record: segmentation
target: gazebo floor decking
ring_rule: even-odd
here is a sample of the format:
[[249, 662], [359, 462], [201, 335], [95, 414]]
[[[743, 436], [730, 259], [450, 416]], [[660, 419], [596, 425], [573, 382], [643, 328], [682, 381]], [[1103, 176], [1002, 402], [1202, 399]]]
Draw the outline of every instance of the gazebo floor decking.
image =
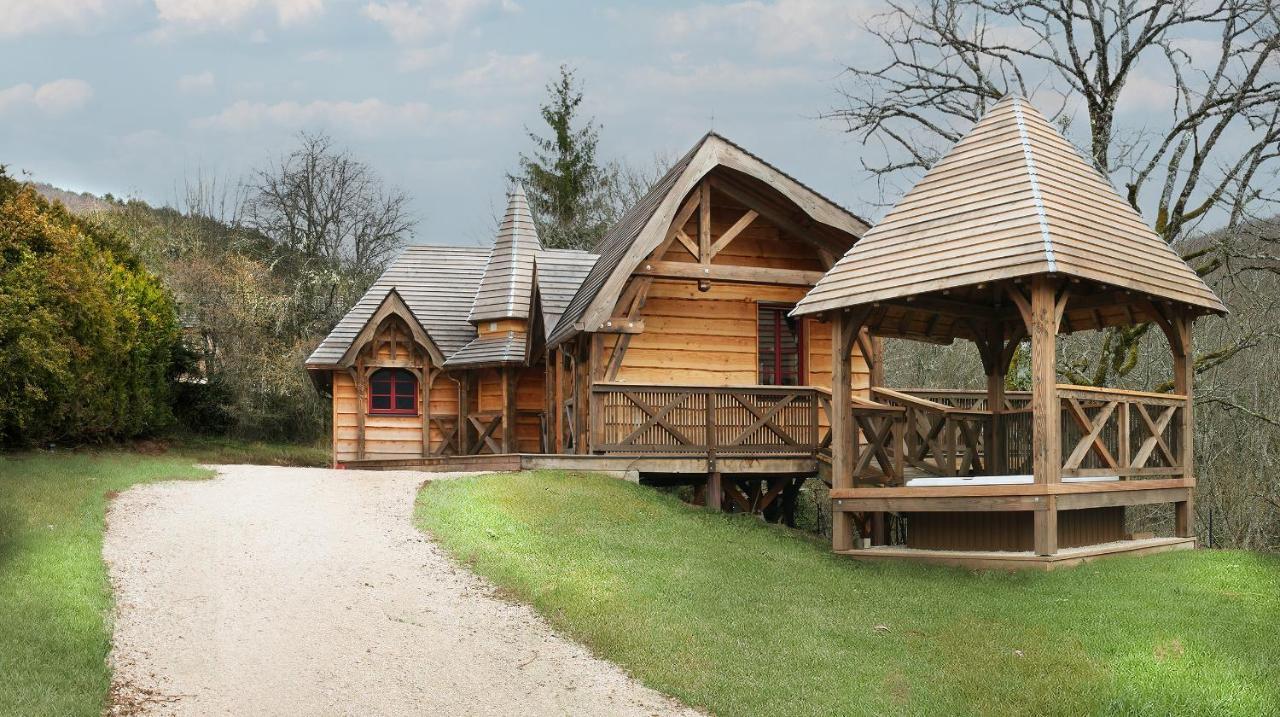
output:
[[715, 471], [726, 474], [794, 475], [817, 474], [819, 461], [810, 455], [761, 455], [746, 457], [693, 455], [627, 454], [570, 454], [502, 453], [480, 455], [413, 457], [389, 459], [371, 459], [342, 462], [341, 467], [352, 469], [393, 470], [418, 470], [426, 472], [515, 471], [543, 469], [590, 471], [612, 473], [648, 473], [705, 475]]
[[1033, 569], [1045, 571], [1077, 565], [1102, 558], [1120, 556], [1137, 556], [1176, 550], [1194, 549], [1197, 539], [1186, 537], [1155, 537], [1120, 541], [1072, 548], [1062, 548], [1052, 555], [1038, 555], [1031, 551], [988, 551], [920, 549], [897, 546], [875, 546], [867, 548], [837, 551], [838, 554], [861, 560], [903, 560], [983, 570], [1014, 570]]

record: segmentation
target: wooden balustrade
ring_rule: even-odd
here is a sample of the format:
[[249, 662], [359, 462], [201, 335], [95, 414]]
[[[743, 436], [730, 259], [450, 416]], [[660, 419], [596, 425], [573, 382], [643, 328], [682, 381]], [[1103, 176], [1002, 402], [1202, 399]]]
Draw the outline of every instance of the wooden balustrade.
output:
[[1156, 476], [1175, 476], [1185, 474], [1182, 422], [1186, 415], [1187, 397], [1180, 395], [1067, 385], [1058, 385], [1057, 390], [1062, 407], [1063, 476], [1117, 476], [1123, 479]]
[[[593, 452], [602, 453], [694, 455], [829, 455], [831, 392], [815, 387], [641, 385], [602, 383], [592, 387], [590, 415]], [[937, 476], [1032, 475], [1032, 416], [1027, 392], [1009, 392], [1003, 411], [988, 411], [985, 394], [976, 391], [873, 388], [871, 400], [853, 397], [851, 412], [860, 437], [853, 447], [854, 476], [863, 485], [902, 485], [909, 471]], [[1181, 421], [1187, 404], [1185, 396], [1059, 385], [1063, 450], [1062, 476], [1116, 476], [1127, 478], [1182, 475]], [[483, 444], [489, 425], [476, 425]]]
[[819, 396], [813, 387], [730, 386], [724, 387], [616, 384], [593, 385], [591, 414], [593, 451], [603, 453], [645, 453], [738, 455], [815, 454], [819, 446]]

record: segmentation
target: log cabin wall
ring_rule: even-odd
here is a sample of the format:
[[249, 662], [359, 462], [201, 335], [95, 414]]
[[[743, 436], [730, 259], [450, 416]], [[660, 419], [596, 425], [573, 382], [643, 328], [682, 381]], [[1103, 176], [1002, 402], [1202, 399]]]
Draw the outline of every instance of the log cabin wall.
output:
[[[531, 367], [513, 367], [518, 373], [516, 391], [516, 409], [520, 414], [517, 419], [516, 438], [519, 453], [542, 453], [542, 428], [540, 414], [544, 411], [545, 397], [545, 366], [541, 363]], [[477, 412], [486, 414], [503, 412], [503, 389], [502, 370], [497, 367], [476, 370]]]
[[[631, 336], [616, 374], [604, 380], [638, 384], [752, 385], [759, 383], [757, 310], [760, 305], [793, 305], [806, 294], [807, 286], [712, 282], [707, 292], [700, 291], [696, 281], [654, 279], [639, 317], [644, 321], [644, 332]], [[759, 216], [716, 255], [713, 264], [822, 272], [825, 268], [817, 252], [805, 242], [783, 236], [776, 226]], [[805, 345], [806, 385], [831, 386], [831, 325], [806, 318], [803, 331]], [[712, 200], [711, 235], [713, 243], [735, 224], [748, 209], [716, 193]], [[855, 349], [852, 364], [855, 389], [868, 396], [870, 371], [859, 349]], [[661, 259], [696, 264], [697, 260], [680, 242], [674, 242]], [[608, 363], [621, 336], [605, 335], [603, 357]], [[686, 234], [697, 237], [699, 217], [696, 211], [683, 227]]]
[[[424, 378], [419, 381], [418, 413], [414, 415], [378, 415], [369, 413], [368, 396], [360, 399], [352, 372], [332, 371], [332, 438], [333, 460], [335, 464], [360, 459], [359, 438], [361, 419], [364, 425], [364, 459], [391, 459], [423, 456], [423, 424], [431, 416], [456, 417], [457, 397], [456, 384], [431, 365], [430, 359], [421, 348], [414, 345], [412, 335], [403, 319], [393, 318], [388, 321], [359, 352], [354, 372], [372, 372], [380, 366], [405, 367]], [[438, 425], [431, 424], [427, 451], [437, 448], [443, 439]], [[427, 405], [428, 415], [423, 415], [423, 388], [420, 382], [430, 376]]]
[[[366, 415], [366, 459], [416, 457], [421, 455], [422, 415], [410, 416]], [[354, 383], [349, 373], [334, 371], [332, 375], [333, 407], [333, 436], [332, 447], [335, 464], [357, 459], [358, 429], [356, 394]], [[430, 415], [441, 417], [452, 423], [457, 414], [457, 385], [443, 374], [437, 374], [430, 388]], [[430, 450], [435, 451], [443, 438], [437, 425], [433, 424], [430, 430]]]

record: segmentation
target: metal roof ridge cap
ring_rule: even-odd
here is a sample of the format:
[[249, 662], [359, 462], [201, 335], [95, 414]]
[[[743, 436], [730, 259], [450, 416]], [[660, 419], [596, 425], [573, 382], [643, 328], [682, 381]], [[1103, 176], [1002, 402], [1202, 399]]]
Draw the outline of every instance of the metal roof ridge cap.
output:
[[1037, 177], [1034, 156], [1025, 124], [1022, 108], [1022, 98], [1018, 96], [1012, 96], [1011, 102], [1022, 147], [1034, 204], [1036, 208], [1046, 258], [1049, 272], [1056, 272], [1056, 258], [1044, 208], [1043, 198]]

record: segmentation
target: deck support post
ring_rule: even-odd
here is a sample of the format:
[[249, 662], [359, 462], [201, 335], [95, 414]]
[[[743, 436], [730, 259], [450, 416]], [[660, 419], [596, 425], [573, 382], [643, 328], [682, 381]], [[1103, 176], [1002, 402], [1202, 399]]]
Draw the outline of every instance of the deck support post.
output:
[[502, 392], [502, 452], [507, 453], [513, 453], [518, 452], [517, 437], [517, 390], [518, 368], [505, 365], [501, 370]]
[[721, 473], [716, 471], [708, 472], [705, 491], [705, 501], [706, 507], [716, 512], [720, 511], [722, 507], [722, 498], [723, 494], [722, 477]]
[[[1027, 320], [1027, 333], [1031, 340], [1033, 436], [1033, 473], [1036, 484], [1055, 484], [1060, 482], [1061, 466], [1061, 409], [1057, 393], [1056, 354], [1056, 339], [1066, 298], [1058, 299], [1058, 281], [1044, 276], [1033, 278]], [[1057, 552], [1057, 516], [1055, 500], [1049, 496], [1045, 510], [1037, 511], [1034, 523], [1036, 553], [1042, 555], [1051, 555]]]
[[[857, 432], [852, 413], [852, 392], [851, 353], [868, 312], [864, 306], [845, 312], [839, 312], [834, 315], [832, 324], [833, 338], [832, 381], [832, 414], [830, 418], [832, 443], [832, 488], [837, 489], [848, 489], [854, 486], [854, 457]], [[854, 538], [854, 516], [849, 512], [833, 509], [832, 520], [832, 544], [835, 551], [852, 550]]]

